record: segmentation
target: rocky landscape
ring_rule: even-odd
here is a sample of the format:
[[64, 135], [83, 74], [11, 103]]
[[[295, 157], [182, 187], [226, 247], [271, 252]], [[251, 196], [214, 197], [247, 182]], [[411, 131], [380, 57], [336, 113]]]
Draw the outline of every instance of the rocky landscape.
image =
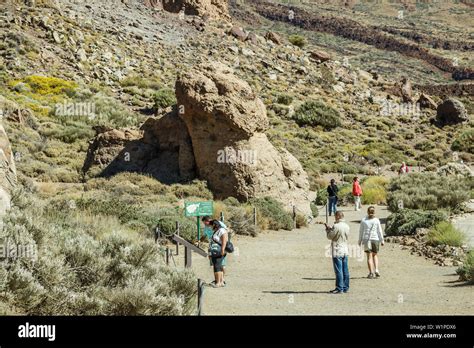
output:
[[[324, 191], [328, 178], [358, 174], [385, 182], [372, 191], [380, 190], [404, 162], [419, 171], [472, 178], [474, 89], [472, 63], [472, 29], [468, 24], [474, 9], [463, 2], [452, 4], [374, 4], [373, 8], [356, 1], [309, 1], [289, 6], [275, 1], [174, 0], [124, 0], [96, 1], [58, 0], [4, 0], [0, 5], [0, 106], [2, 127], [0, 131], [0, 214], [5, 214], [5, 235], [36, 246], [41, 254], [37, 264], [20, 261], [0, 278], [0, 289], [9, 288], [14, 296], [0, 300], [0, 311], [7, 313], [58, 314], [57, 303], [66, 303], [59, 314], [128, 313], [127, 297], [136, 299], [135, 314], [189, 314], [194, 281], [190, 274], [170, 270], [162, 264], [163, 251], [151, 241], [156, 226], [171, 234], [179, 222], [182, 236], [195, 242], [195, 221], [182, 216], [184, 201], [215, 200], [215, 215], [223, 213], [241, 234], [256, 235], [256, 230], [291, 229], [294, 204], [298, 210], [297, 225], [305, 223], [315, 191]], [[396, 241], [447, 266], [462, 262], [464, 248], [428, 247], [422, 243], [424, 230], [414, 236], [392, 237]], [[139, 286], [141, 274], [156, 274], [156, 282], [149, 286]], [[254, 207], [259, 208], [258, 226], [249, 227]], [[376, 194], [373, 203], [385, 203], [385, 194]]]

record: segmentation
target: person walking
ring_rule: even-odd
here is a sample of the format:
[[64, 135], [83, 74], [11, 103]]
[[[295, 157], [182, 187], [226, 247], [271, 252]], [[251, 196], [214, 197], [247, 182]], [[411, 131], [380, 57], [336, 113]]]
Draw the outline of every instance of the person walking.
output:
[[361, 186], [359, 182], [358, 177], [354, 177], [353, 181], [352, 192], [354, 199], [355, 205], [355, 209], [356, 211], [360, 211], [361, 207], [361, 197], [363, 193]]
[[335, 224], [331, 227], [325, 224], [327, 237], [331, 242], [331, 253], [336, 279], [336, 288], [329, 293], [336, 294], [347, 293], [349, 290], [350, 277], [348, 267], [348, 244], [347, 244], [350, 228], [348, 224], [344, 220], [344, 215], [342, 211], [338, 211], [335, 215]]
[[211, 283], [211, 286], [216, 288], [225, 286], [222, 262], [226, 255], [225, 249], [227, 245], [228, 237], [228, 233], [226, 229], [222, 227], [218, 220], [213, 220], [212, 224], [213, 234], [210, 241], [209, 250], [209, 257], [214, 270], [215, 281]]
[[367, 215], [360, 223], [359, 237], [358, 246], [364, 245], [364, 250], [367, 255], [367, 263], [369, 271], [368, 279], [371, 279], [380, 277], [378, 253], [379, 253], [380, 245], [384, 246], [384, 240], [382, 227], [379, 219], [375, 217], [375, 206], [370, 206], [367, 211]]
[[335, 182], [335, 179], [331, 179], [330, 184], [327, 188], [328, 198], [328, 205], [329, 216], [331, 216], [333, 212], [335, 214], [337, 211], [337, 203], [338, 199], [337, 195], [339, 190]]

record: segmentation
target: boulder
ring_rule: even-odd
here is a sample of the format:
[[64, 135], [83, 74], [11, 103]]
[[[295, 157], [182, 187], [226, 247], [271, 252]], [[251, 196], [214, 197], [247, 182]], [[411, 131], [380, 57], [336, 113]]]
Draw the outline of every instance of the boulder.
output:
[[402, 98], [403, 102], [408, 103], [412, 103], [413, 101], [413, 95], [411, 82], [406, 78], [403, 78], [402, 80], [402, 84], [400, 88]]
[[248, 36], [248, 35], [242, 28], [237, 26], [234, 26], [231, 28], [229, 33], [236, 38], [241, 41], [246, 41]]
[[431, 97], [424, 93], [421, 93], [421, 94], [417, 102], [420, 106], [420, 108], [426, 108], [435, 110], [437, 109], [437, 105]]
[[283, 40], [282, 39], [277, 33], [273, 32], [267, 32], [265, 35], [265, 39], [271, 41], [276, 44], [279, 45], [283, 44]]
[[318, 50], [314, 50], [310, 52], [310, 57], [314, 60], [320, 62], [320, 63], [328, 61], [331, 59], [331, 56], [327, 53], [323, 51]]
[[186, 15], [193, 15], [201, 17], [207, 17], [217, 19], [222, 19], [229, 20], [230, 18], [228, 9], [228, 5], [226, 0], [162, 0], [162, 6], [164, 10], [170, 12], [175, 13], [179, 13], [183, 8]]
[[441, 126], [448, 125], [452, 125], [462, 123], [469, 121], [469, 117], [465, 108], [463, 104], [459, 100], [452, 98], [448, 98], [440, 104], [437, 108], [437, 115], [436, 119]]
[[11, 207], [11, 194], [17, 183], [15, 163], [10, 143], [2, 124], [0, 124], [0, 228], [4, 227], [3, 226], [2, 218]]
[[258, 35], [252, 32], [247, 36], [246, 41], [248, 41], [255, 45], [258, 45], [259, 41]]
[[161, 117], [157, 118], [149, 118], [142, 126], [140, 131], [127, 129], [120, 130], [103, 127], [95, 127], [96, 135], [90, 144], [83, 170], [86, 173], [95, 168], [100, 171], [102, 176], [111, 176], [121, 172], [137, 172], [147, 174], [166, 184], [189, 181], [195, 178], [194, 163], [194, 158], [190, 139], [184, 124], [177, 114], [177, 110], [174, 110]]
[[208, 181], [208, 185], [217, 198], [234, 197], [242, 201], [255, 197], [272, 196], [286, 205], [307, 199], [309, 189], [308, 177], [298, 160], [284, 149], [276, 149], [270, 142], [264, 132], [269, 126], [265, 106], [247, 83], [235, 76], [232, 69], [220, 63], [211, 63], [199, 66], [182, 74], [176, 82], [176, 93], [178, 104], [184, 112], [179, 115], [184, 121], [191, 138], [197, 173], [200, 178]]

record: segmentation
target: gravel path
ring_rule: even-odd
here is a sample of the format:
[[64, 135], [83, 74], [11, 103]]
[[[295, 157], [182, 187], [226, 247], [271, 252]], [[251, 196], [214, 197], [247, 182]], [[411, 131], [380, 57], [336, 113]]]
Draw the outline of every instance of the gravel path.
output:
[[[344, 315], [463, 314], [474, 314], [474, 296], [473, 287], [458, 282], [454, 267], [439, 267], [421, 257], [412, 255], [397, 244], [386, 243], [380, 253], [380, 266], [381, 278], [372, 280], [366, 279], [368, 273], [366, 263], [357, 253], [358, 223], [365, 213], [346, 210], [346, 221], [350, 222], [351, 230], [350, 243], [354, 252], [348, 263], [351, 275], [351, 293], [338, 295], [327, 294], [327, 291], [334, 288], [334, 275], [330, 258], [325, 256], [328, 243], [322, 225], [312, 225], [305, 229], [290, 231], [273, 231], [260, 234], [257, 238], [239, 237], [234, 240], [238, 253], [229, 258], [229, 263], [226, 288], [215, 289], [206, 287], [204, 296], [203, 315]], [[193, 255], [193, 267], [198, 277], [209, 281], [213, 279], [212, 270], [205, 258]], [[379, 207], [377, 211], [381, 219], [389, 215], [385, 207]]]

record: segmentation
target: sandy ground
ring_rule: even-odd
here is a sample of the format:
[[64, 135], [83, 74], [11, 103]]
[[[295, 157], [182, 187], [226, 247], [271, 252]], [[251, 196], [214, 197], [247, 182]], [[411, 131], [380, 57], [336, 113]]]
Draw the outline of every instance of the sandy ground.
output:
[[[356, 247], [358, 238], [358, 223], [363, 216], [364, 212], [355, 212], [346, 207], [346, 221], [351, 225], [350, 247], [353, 251], [349, 261], [351, 280], [350, 294], [331, 295], [327, 291], [335, 288], [335, 283], [331, 260], [327, 255], [329, 242], [326, 238], [322, 225], [312, 225], [308, 228], [291, 231], [273, 231], [262, 233], [257, 238], [245, 237], [234, 238], [235, 246], [239, 249], [230, 257], [227, 269], [227, 287], [218, 289], [205, 287], [203, 310], [203, 315], [372, 315], [435, 314], [439, 315], [474, 314], [474, 287], [459, 282], [454, 267], [442, 267], [434, 265], [432, 261], [413, 255], [407, 250], [402, 250], [398, 244], [386, 243], [380, 253], [380, 265], [381, 279], [367, 279], [367, 266]], [[212, 270], [207, 259], [193, 254], [193, 267], [198, 277], [208, 282], [213, 279]], [[389, 215], [385, 207], [379, 207], [377, 211], [380, 219]]]

